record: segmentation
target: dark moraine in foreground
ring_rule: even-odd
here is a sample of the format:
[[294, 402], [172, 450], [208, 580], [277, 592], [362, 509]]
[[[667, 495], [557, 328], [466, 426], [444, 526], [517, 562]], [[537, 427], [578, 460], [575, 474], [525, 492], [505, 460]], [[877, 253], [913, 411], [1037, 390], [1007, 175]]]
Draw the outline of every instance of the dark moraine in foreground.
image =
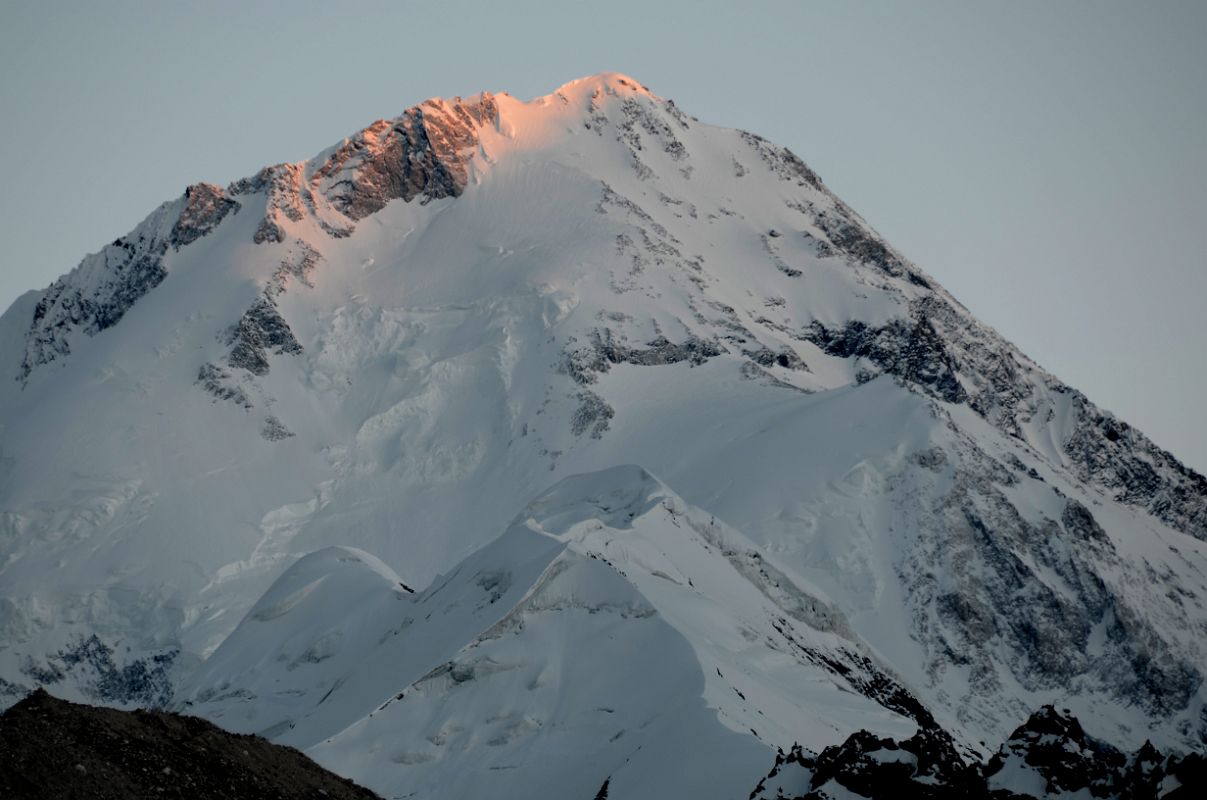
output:
[[63, 798], [191, 798], [239, 798], [243, 800], [290, 798], [317, 798], [375, 800], [376, 794], [325, 770], [295, 749], [275, 745], [257, 736], [231, 734], [201, 719], [156, 711], [126, 711], [69, 703], [40, 689], [0, 715], [0, 797], [10, 800], [59, 800]]

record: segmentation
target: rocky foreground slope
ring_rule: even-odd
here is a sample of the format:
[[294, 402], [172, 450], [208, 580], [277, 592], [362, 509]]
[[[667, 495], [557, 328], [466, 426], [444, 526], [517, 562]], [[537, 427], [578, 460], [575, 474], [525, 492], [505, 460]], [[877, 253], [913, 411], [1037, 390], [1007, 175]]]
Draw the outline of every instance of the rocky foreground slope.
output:
[[0, 714], [0, 796], [10, 800], [130, 800], [141, 798], [280, 800], [324, 797], [333, 800], [373, 800], [378, 796], [321, 768], [294, 749], [271, 744], [260, 737], [231, 734], [201, 719], [154, 711], [126, 711], [69, 703], [39, 690]]
[[11, 703], [37, 685], [87, 701], [188, 709], [232, 729], [291, 744], [381, 794], [594, 796], [606, 782], [610, 798], [744, 796], [781, 748], [823, 753], [862, 730], [894, 742], [940, 730], [964, 764], [981, 763], [1041, 706], [1070, 709], [1091, 736], [1127, 753], [1149, 741], [1163, 752], [1201, 752], [1207, 739], [1207, 480], [1020, 353], [888, 244], [792, 153], [752, 134], [705, 125], [627, 76], [604, 73], [527, 102], [502, 94], [429, 101], [373, 124], [307, 161], [272, 166], [226, 187], [197, 184], [44, 290], [21, 297], [0, 320], [0, 697]]

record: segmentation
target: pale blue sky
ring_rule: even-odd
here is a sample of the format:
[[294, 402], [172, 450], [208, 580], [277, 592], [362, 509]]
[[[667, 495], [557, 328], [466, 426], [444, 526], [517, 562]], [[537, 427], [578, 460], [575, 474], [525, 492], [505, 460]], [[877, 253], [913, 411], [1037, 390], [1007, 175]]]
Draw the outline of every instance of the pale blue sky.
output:
[[1199, 470], [1207, 470], [1207, 312], [1207, 259], [1202, 238], [1207, 208], [1207, 2], [740, 2], [356, 2], [0, 2], [0, 306], [72, 268], [83, 254], [126, 232], [154, 207], [200, 179], [224, 184], [270, 163], [305, 158], [377, 118], [391, 116], [429, 96], [505, 90], [523, 98], [544, 94], [572, 78], [609, 69], [629, 73], [704, 121], [753, 130], [793, 149], [894, 244], [1041, 364], [1140, 428]]

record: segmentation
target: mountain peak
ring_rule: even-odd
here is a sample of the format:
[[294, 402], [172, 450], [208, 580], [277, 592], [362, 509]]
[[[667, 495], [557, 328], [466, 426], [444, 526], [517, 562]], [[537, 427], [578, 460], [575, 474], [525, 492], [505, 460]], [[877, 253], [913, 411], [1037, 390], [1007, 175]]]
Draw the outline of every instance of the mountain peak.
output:
[[[1184, 747], [1206, 737], [1207, 480], [1037, 366], [895, 250], [790, 151], [756, 135], [696, 121], [627, 76], [604, 72], [527, 103], [503, 94], [427, 101], [370, 126], [305, 162], [276, 165], [224, 189], [198, 184], [0, 322], [0, 391], [0, 701], [41, 683], [103, 702], [163, 701], [193, 672], [185, 699], [307, 746], [347, 728], [344, 770], [397, 788], [422, 772], [445, 794], [480, 797], [445, 781], [475, 763], [496, 793], [589, 797], [610, 774], [613, 797], [735, 796], [723, 786], [665, 787], [637, 778], [735, 768], [725, 755], [740, 741], [760, 771], [767, 749], [795, 741], [818, 751], [858, 728], [899, 738], [921, 725], [942, 727], [962, 749], [1004, 739], [1041, 702], [1071, 709], [1092, 737]], [[692, 763], [668, 772], [654, 745], [677, 741], [663, 693], [630, 703], [655, 669], [693, 706], [710, 741], [691, 739]], [[524, 786], [510, 754], [582, 752], [563, 776], [543, 770]], [[602, 752], [651, 771], [594, 774], [563, 791]], [[362, 745], [397, 723], [406, 734], [389, 753]], [[555, 739], [570, 728], [585, 737], [570, 750]], [[561, 697], [574, 697], [575, 717], [557, 713]], [[270, 665], [257, 683], [241, 667]], [[625, 660], [649, 650], [648, 670]]]
[[605, 71], [570, 81], [559, 87], [548, 96], [567, 96], [590, 95], [598, 91], [609, 95], [657, 97], [645, 85], [628, 75], [613, 71]]

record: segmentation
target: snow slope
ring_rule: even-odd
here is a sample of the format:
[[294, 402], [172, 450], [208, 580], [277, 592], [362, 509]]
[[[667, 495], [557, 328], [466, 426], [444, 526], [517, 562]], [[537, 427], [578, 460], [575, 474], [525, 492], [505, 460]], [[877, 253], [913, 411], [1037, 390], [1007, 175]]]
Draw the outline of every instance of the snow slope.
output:
[[[412, 597], [373, 557], [341, 547], [304, 557], [285, 573], [182, 691], [188, 708], [235, 730], [266, 731], [281, 742], [300, 746], [340, 773], [361, 775], [384, 795], [453, 791], [460, 796], [532, 792], [542, 796], [593, 795], [607, 778], [621, 796], [656, 797], [676, 792], [742, 794], [767, 760], [767, 743], [795, 736], [802, 718], [809, 718], [814, 746], [866, 726], [909, 733], [915, 724], [864, 696], [856, 687], [880, 673], [862, 660], [839, 614], [784, 573], [762, 560], [752, 544], [679, 498], [639, 467], [625, 466], [565, 479], [539, 498], [498, 538]], [[589, 769], [576, 757], [551, 766], [547, 754], [592, 754]], [[690, 780], [665, 764], [686, 760], [694, 765]], [[825, 666], [824, 658], [849, 670], [848, 678]]]
[[[14, 698], [33, 684], [112, 703], [183, 703], [235, 729], [267, 732], [357, 780], [401, 795], [461, 775], [463, 794], [476, 797], [507, 771], [516, 785], [595, 791], [610, 774], [612, 797], [640, 796], [658, 785], [653, 762], [690, 758], [704, 797], [733, 788], [710, 772], [731, 751], [747, 792], [777, 746], [834, 744], [859, 727], [898, 737], [930, 718], [970, 751], [986, 753], [1045, 702], [1071, 709], [1096, 736], [1123, 746], [1201, 747], [1207, 634], [1207, 481], [1020, 354], [888, 245], [791, 153], [748, 133], [704, 125], [626, 76], [604, 73], [525, 103], [504, 94], [425, 102], [302, 163], [277, 165], [223, 189], [200, 183], [43, 292], [21, 297], [0, 320], [0, 536], [0, 691]], [[614, 490], [637, 499], [632, 523], [612, 518], [591, 499]], [[472, 575], [508, 573], [508, 587], [483, 588]], [[448, 582], [429, 620], [418, 606]], [[468, 763], [515, 768], [474, 772]]]

